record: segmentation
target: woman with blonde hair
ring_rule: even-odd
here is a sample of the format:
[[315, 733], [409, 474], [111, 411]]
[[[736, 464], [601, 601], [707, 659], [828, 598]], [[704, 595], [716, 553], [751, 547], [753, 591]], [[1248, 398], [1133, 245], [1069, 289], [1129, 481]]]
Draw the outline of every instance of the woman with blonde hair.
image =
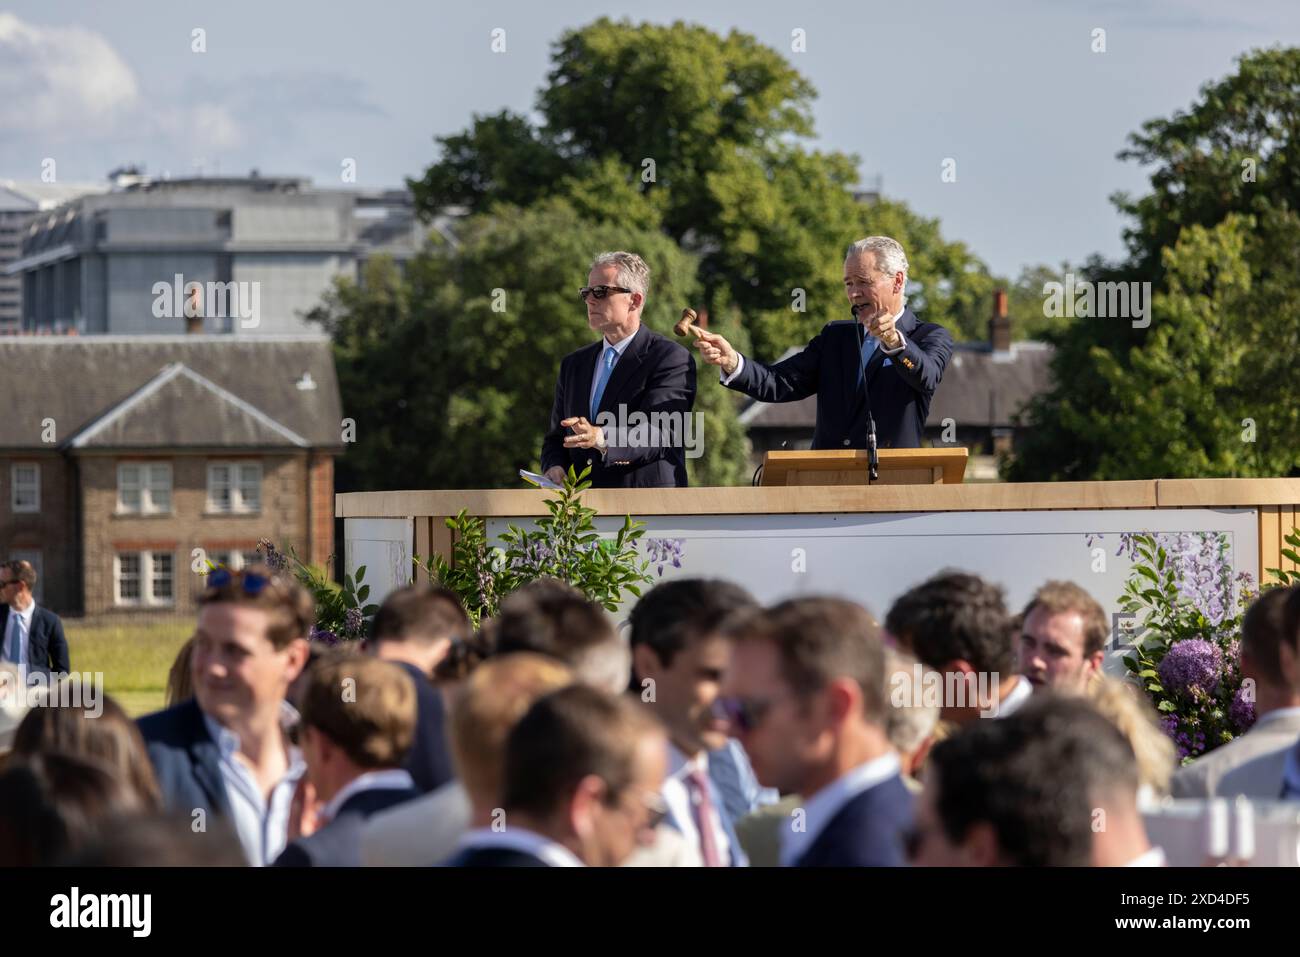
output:
[[1168, 794], [1171, 779], [1177, 763], [1177, 752], [1173, 742], [1160, 727], [1156, 711], [1138, 688], [1131, 683], [1099, 674], [1093, 680], [1088, 690], [1088, 696], [1099, 711], [1120, 729], [1129, 742], [1135, 755], [1139, 776], [1139, 806]]

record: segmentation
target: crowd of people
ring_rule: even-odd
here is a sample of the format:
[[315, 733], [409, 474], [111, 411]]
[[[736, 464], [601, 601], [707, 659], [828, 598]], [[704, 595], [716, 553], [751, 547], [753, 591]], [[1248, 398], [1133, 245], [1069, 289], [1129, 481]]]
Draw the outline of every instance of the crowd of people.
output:
[[1069, 582], [1046, 582], [1019, 614], [1008, 610], [1002, 589], [969, 573], [944, 572], [898, 596], [880, 624], [866, 608], [838, 597], [799, 597], [767, 607], [727, 581], [689, 578], [663, 581], [637, 601], [623, 630], [605, 610], [562, 581], [539, 579], [505, 599], [498, 615], [474, 630], [454, 592], [424, 583], [389, 594], [359, 647], [343, 649], [312, 644], [313, 604], [302, 587], [265, 566], [213, 571], [199, 600], [196, 627], [169, 674], [167, 709], [133, 721], [108, 697], [93, 711], [51, 699], [27, 710], [0, 760], [0, 865], [507, 866], [643, 866], [1160, 865], [1165, 857], [1149, 840], [1142, 810], [1165, 795], [1300, 799], [1300, 587], [1273, 589], [1259, 598], [1244, 619], [1241, 668], [1259, 690], [1253, 730], [1182, 768], [1148, 701], [1135, 686], [1101, 673], [1109, 630], [1103, 609], [1083, 588]]

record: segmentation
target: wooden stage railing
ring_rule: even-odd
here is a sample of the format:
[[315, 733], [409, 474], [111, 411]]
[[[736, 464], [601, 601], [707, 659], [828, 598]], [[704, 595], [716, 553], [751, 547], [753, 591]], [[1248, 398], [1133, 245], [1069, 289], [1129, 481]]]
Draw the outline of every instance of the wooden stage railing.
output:
[[[602, 515], [690, 515], [779, 514], [1185, 508], [1249, 508], [1257, 511], [1259, 526], [1259, 568], [1297, 569], [1281, 552], [1284, 538], [1300, 521], [1300, 479], [1175, 479], [1134, 481], [941, 485], [757, 487], [707, 487], [676, 489], [593, 489], [584, 494], [584, 503]], [[343, 518], [401, 518], [414, 520], [414, 548], [416, 555], [450, 554], [452, 539], [444, 520], [464, 509], [478, 517], [545, 516], [545, 493], [537, 489], [355, 492], [336, 495], [336, 516]]]

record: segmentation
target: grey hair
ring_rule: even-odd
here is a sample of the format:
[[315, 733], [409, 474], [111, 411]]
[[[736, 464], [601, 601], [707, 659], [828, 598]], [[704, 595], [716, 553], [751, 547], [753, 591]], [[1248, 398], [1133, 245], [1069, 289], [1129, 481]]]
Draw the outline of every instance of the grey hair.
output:
[[909, 703], [902, 705], [895, 704], [890, 695], [890, 706], [886, 710], [885, 730], [891, 745], [904, 755], [910, 755], [918, 749], [933, 732], [939, 719], [939, 709], [935, 704], [923, 702], [922, 687], [916, 683], [916, 671], [917, 659], [898, 649], [886, 648], [885, 660], [888, 688], [893, 689], [905, 683], [911, 683], [910, 694], [902, 695]]
[[[891, 276], [900, 271], [904, 274], [904, 289], [905, 291], [909, 270], [909, 263], [905, 252], [901, 244], [892, 238], [884, 236], [869, 236], [850, 245], [846, 253], [846, 259], [862, 254], [869, 253], [875, 254], [877, 264], [880, 269]], [[902, 300], [903, 306], [908, 302], [905, 294]]]
[[579, 682], [616, 694], [621, 694], [627, 690], [631, 677], [632, 663], [630, 646], [623, 637], [616, 637], [587, 648], [569, 664]]
[[613, 264], [616, 268], [616, 283], [642, 295], [643, 304], [648, 295], [650, 280], [650, 268], [638, 254], [622, 251], [600, 253], [592, 262], [591, 269]]

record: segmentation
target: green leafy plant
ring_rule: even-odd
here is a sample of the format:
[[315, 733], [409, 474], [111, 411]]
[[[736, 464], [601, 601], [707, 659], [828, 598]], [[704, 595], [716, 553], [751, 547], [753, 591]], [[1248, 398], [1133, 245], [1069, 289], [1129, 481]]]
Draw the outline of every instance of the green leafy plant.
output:
[[[1300, 571], [1286, 570], [1275, 568], [1267, 568], [1266, 572], [1273, 576], [1276, 581], [1269, 583], [1268, 587], [1286, 587], [1300, 583]], [[1285, 536], [1284, 541], [1289, 547], [1281, 550], [1282, 555], [1300, 566], [1300, 529], [1293, 528], [1291, 532]]]
[[290, 574], [311, 593], [315, 604], [315, 622], [309, 638], [331, 645], [363, 639], [368, 633], [369, 623], [378, 609], [378, 604], [365, 604], [370, 592], [369, 586], [363, 583], [366, 566], [358, 566], [355, 575], [345, 574], [342, 584], [331, 579], [324, 566], [305, 563], [299, 559], [292, 547], [285, 553], [268, 540], [262, 538], [257, 547], [267, 564], [275, 571]]
[[445, 522], [455, 535], [451, 562], [439, 555], [413, 560], [433, 581], [456, 592], [475, 626], [498, 613], [501, 601], [519, 587], [538, 578], [553, 577], [573, 585], [591, 600], [613, 612], [627, 593], [639, 597], [643, 586], [656, 578], [648, 569], [655, 563], [661, 575], [665, 561], [680, 567], [680, 540], [645, 539], [652, 557], [645, 559], [637, 549], [645, 533], [645, 524], [628, 516], [612, 538], [603, 538], [595, 529], [596, 510], [582, 505], [581, 494], [591, 487], [589, 466], [578, 476], [571, 466], [562, 487], [546, 503], [549, 514], [539, 519], [531, 531], [510, 524], [497, 547], [488, 541], [484, 519], [469, 516], [465, 509]]

